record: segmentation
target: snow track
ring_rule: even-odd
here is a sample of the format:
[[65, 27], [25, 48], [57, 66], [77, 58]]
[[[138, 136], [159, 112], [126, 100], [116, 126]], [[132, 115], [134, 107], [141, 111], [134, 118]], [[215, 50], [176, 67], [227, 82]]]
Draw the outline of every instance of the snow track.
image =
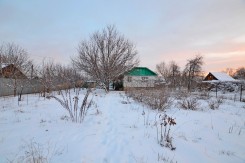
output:
[[[126, 160], [121, 160], [126, 153], [130, 153], [128, 146], [127, 133], [125, 133], [125, 128], [124, 130], [122, 122], [128, 121], [125, 118], [128, 111], [128, 106], [124, 104], [121, 103], [122, 99], [120, 96], [114, 97], [113, 92], [109, 94], [104, 95], [106, 96], [102, 98], [101, 97], [99, 104], [100, 102], [99, 108], [102, 108], [101, 120], [98, 127], [96, 132], [97, 138], [97, 142], [95, 151], [98, 150], [98, 153], [102, 153], [101, 158], [101, 162], [120, 162], [119, 159], [123, 162], [129, 162]], [[125, 156], [124, 158], [129, 158]], [[100, 151], [103, 150], [103, 152]], [[124, 151], [127, 150], [126, 152]]]

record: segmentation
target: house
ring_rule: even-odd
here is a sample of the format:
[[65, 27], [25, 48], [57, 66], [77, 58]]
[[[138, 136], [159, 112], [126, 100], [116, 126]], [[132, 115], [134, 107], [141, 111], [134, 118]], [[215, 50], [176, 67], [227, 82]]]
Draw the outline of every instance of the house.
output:
[[208, 72], [210, 73], [206, 76], [201, 84], [202, 88], [204, 88], [206, 90], [216, 91], [220, 90], [224, 92], [232, 92], [238, 89], [238, 86], [240, 82], [239, 80], [236, 80], [230, 76], [223, 72]]
[[97, 84], [98, 83], [94, 80], [88, 80], [86, 81], [81, 84], [83, 86], [81, 87], [88, 88], [96, 88]]
[[155, 82], [158, 78], [157, 79], [157, 74], [149, 69], [145, 67], [134, 67], [129, 71], [124, 74], [123, 80], [123, 84], [124, 88], [140, 88], [153, 87], [155, 86]]
[[237, 82], [237, 80], [236, 80], [230, 76], [223, 72], [209, 72], [209, 74], [205, 77], [203, 81], [206, 82]]
[[0, 77], [7, 78], [23, 79], [27, 79], [26, 75], [23, 74], [14, 64], [10, 64], [2, 63], [0, 69], [1, 67], [0, 73]]

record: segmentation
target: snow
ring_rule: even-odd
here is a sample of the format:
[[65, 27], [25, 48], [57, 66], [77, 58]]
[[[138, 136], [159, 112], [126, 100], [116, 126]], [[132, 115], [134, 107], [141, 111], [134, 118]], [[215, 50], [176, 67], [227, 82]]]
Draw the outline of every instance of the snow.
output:
[[214, 75], [212, 76], [214, 76], [220, 81], [227, 81], [233, 82], [237, 81], [225, 73], [223, 72], [212, 72], [210, 73]]
[[[17, 97], [0, 97], [0, 162], [8, 162], [12, 160], [16, 162], [21, 158], [25, 157], [29, 142], [35, 142], [42, 145], [45, 155], [49, 154], [50, 162], [106, 162], [110, 163], [141, 162], [186, 162], [191, 163], [222, 162], [245, 163], [245, 103], [226, 99], [218, 110], [209, 110], [206, 100], [200, 100], [200, 109], [196, 111], [186, 110], [179, 109], [176, 105], [166, 111], [167, 115], [174, 117], [177, 123], [171, 130], [173, 138], [173, 144], [177, 149], [173, 151], [165, 147], [161, 147], [157, 141], [156, 118], [159, 113], [140, 104], [125, 96], [124, 92], [112, 92], [106, 93], [102, 90], [94, 90], [89, 99], [93, 98], [94, 103], [88, 112], [83, 123], [74, 123], [66, 117], [70, 114], [53, 99], [46, 99], [37, 95], [23, 95], [23, 99], [18, 106]], [[85, 91], [82, 89], [80, 97], [84, 96]], [[141, 115], [144, 110], [145, 115]]]
[[4, 68], [8, 66], [10, 64], [4, 63], [2, 63], [1, 66], [1, 68]]

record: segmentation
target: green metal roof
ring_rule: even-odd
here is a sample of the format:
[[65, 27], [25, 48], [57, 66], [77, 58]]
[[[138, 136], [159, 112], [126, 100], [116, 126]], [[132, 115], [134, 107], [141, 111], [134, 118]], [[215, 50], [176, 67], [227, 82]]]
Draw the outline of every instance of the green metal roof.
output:
[[145, 67], [135, 67], [133, 68], [124, 75], [135, 76], [157, 76], [157, 74], [149, 69]]

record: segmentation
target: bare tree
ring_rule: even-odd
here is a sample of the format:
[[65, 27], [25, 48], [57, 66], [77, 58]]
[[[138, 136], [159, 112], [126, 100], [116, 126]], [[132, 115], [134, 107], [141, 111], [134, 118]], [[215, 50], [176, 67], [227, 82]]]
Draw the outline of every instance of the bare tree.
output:
[[[63, 66], [59, 64], [56, 64], [55, 67], [55, 75], [57, 80], [58, 78], [58, 81], [62, 83], [66, 88], [73, 88], [75, 92], [75, 88], [77, 87], [80, 87], [82, 84], [84, 79], [81, 74], [79, 74], [75, 68], [67, 66]], [[58, 89], [60, 89], [59, 87]]]
[[[3, 43], [0, 47], [0, 74], [10, 79], [9, 83], [6, 86], [13, 90], [14, 96], [18, 93], [20, 95], [19, 96], [19, 100], [21, 100], [21, 95], [24, 88], [25, 87], [30, 84], [28, 80], [23, 80], [31, 74], [31, 72], [33, 65], [32, 60], [30, 60], [27, 51], [21, 47], [13, 43]], [[4, 65], [9, 69], [5, 71], [8, 73], [3, 74], [2, 70], [3, 66]], [[19, 89], [19, 90], [17, 93], [17, 89]]]
[[160, 75], [164, 76], [166, 71], [166, 66], [165, 62], [162, 62], [158, 64], [157, 63], [156, 68], [157, 71]]
[[245, 80], [245, 67], [242, 67], [238, 68], [234, 74], [234, 77], [238, 79], [241, 79]]
[[67, 66], [62, 65], [60, 64], [56, 64], [51, 60], [43, 60], [42, 64], [38, 69], [40, 80], [42, 87], [42, 96], [46, 97], [46, 93], [48, 93], [55, 90], [65, 90], [69, 89], [74, 88], [74, 92], [76, 87], [80, 87], [82, 83], [83, 78], [74, 68]]
[[31, 73], [31, 68], [33, 64], [32, 60], [30, 60], [28, 54], [26, 50], [19, 46], [13, 43], [5, 43], [1, 45], [0, 46], [0, 58], [1, 64], [5, 63], [8, 64], [12, 64], [20, 70], [26, 75]]
[[180, 68], [176, 62], [175, 61], [171, 61], [169, 65], [169, 70], [170, 76], [169, 74], [170, 78], [170, 79], [172, 87], [176, 88], [174, 87], [179, 86], [180, 80], [179, 81], [180, 77], [181, 74], [180, 73]]
[[236, 72], [236, 70], [232, 68], [227, 68], [222, 72], [224, 72], [231, 76], [234, 76]]
[[164, 63], [166, 62], [162, 62], [156, 65], [156, 69], [159, 74], [164, 77], [165, 81], [167, 82], [169, 74], [167, 65]]
[[180, 68], [176, 62], [175, 61], [171, 61], [167, 66], [164, 62], [160, 62], [162, 63], [156, 65], [157, 72], [163, 76], [166, 82], [170, 84], [171, 87], [174, 87], [179, 86], [179, 81], [180, 83], [179, 79], [181, 74], [180, 73]]
[[79, 55], [71, 59], [76, 68], [86, 73], [99, 83], [103, 84], [106, 91], [109, 91], [109, 84], [113, 79], [137, 65], [138, 61], [136, 57], [137, 53], [135, 49], [135, 45], [118, 32], [115, 26], [108, 26], [101, 31], [98, 31], [91, 35], [89, 40], [84, 40], [79, 44], [78, 51]]
[[187, 87], [189, 91], [191, 89], [191, 85], [192, 85], [196, 77], [197, 77], [201, 74], [202, 70], [203, 60], [203, 56], [199, 55], [197, 55], [192, 59], [187, 60], [187, 63], [184, 70], [183, 74], [187, 75], [186, 76], [187, 82]]
[[50, 61], [48, 61], [44, 59], [42, 62], [42, 65], [37, 69], [39, 69], [38, 72], [38, 76], [40, 77], [40, 81], [42, 86], [42, 96], [45, 97], [47, 92], [48, 94], [52, 89], [54, 85], [55, 75], [55, 66], [54, 62], [49, 60]]

